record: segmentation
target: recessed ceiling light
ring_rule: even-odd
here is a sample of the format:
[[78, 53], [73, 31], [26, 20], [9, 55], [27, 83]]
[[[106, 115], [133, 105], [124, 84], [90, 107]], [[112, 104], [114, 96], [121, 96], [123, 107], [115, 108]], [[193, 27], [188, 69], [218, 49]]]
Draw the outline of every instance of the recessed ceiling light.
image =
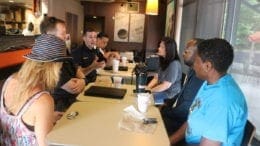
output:
[[14, 3], [14, 0], [9, 0], [10, 3]]

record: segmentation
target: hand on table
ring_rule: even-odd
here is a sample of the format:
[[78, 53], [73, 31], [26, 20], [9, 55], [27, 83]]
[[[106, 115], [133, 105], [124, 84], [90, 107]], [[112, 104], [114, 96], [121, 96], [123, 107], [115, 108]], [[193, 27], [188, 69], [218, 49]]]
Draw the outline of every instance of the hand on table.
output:
[[103, 68], [104, 68], [106, 64], [105, 61], [102, 61], [98, 62], [98, 58], [97, 55], [91, 65], [94, 69]]
[[71, 79], [61, 87], [63, 89], [70, 93], [75, 94], [81, 93], [84, 89], [85, 85], [85, 80], [83, 79], [73, 78]]
[[53, 122], [55, 125], [57, 121], [63, 116], [64, 112], [54, 111], [54, 120]]

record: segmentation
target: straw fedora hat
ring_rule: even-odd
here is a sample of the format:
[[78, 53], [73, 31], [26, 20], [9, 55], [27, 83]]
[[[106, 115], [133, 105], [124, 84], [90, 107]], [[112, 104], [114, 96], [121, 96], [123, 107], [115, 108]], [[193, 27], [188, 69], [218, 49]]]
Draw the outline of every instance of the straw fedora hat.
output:
[[67, 60], [72, 59], [72, 57], [67, 56], [66, 50], [66, 46], [64, 41], [53, 35], [47, 34], [42, 34], [36, 38], [35, 43], [30, 54], [24, 55], [25, 58], [35, 61], [42, 62], [61, 62]]

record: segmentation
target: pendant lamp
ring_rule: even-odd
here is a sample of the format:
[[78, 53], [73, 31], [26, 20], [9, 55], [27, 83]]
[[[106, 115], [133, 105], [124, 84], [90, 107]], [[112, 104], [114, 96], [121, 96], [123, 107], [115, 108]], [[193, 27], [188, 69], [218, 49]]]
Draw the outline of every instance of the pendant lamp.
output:
[[146, 14], [149, 15], [158, 15], [158, 0], [147, 0], [146, 5]]

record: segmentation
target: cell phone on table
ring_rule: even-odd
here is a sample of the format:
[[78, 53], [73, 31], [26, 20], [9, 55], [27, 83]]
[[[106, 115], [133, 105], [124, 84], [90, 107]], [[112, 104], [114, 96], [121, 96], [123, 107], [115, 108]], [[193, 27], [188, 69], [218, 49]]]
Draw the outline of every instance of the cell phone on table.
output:
[[156, 124], [157, 123], [157, 119], [155, 118], [146, 118], [144, 119], [143, 120], [143, 124]]

